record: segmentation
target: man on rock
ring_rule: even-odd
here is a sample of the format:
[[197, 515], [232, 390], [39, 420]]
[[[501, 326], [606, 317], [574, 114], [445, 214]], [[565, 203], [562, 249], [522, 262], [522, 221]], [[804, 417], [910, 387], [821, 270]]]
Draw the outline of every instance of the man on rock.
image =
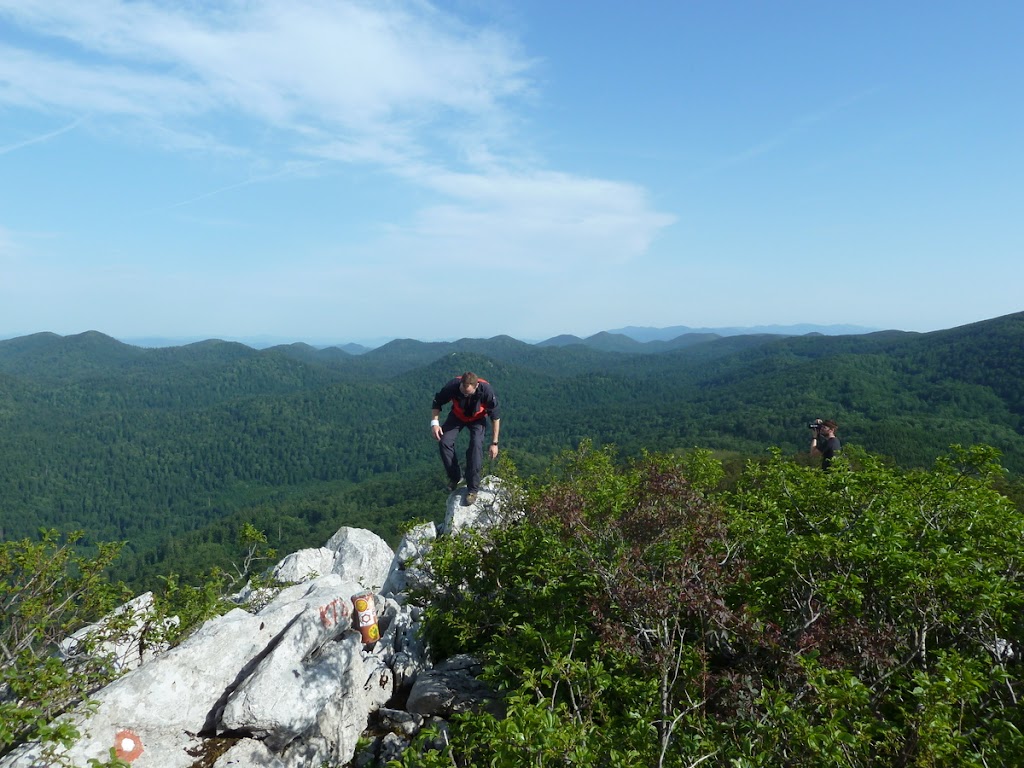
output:
[[[496, 459], [498, 452], [501, 412], [496, 394], [492, 386], [472, 372], [466, 372], [446, 383], [434, 397], [431, 416], [431, 433], [438, 442], [440, 454], [448, 480], [448, 490], [455, 491], [462, 476], [454, 445], [463, 428], [469, 430], [470, 440], [466, 455], [466, 475], [467, 493], [464, 504], [471, 506], [476, 500], [479, 489], [486, 421], [489, 416], [492, 426], [492, 439], [489, 449], [490, 459]], [[442, 426], [439, 420], [441, 410], [449, 401], [453, 407]]]

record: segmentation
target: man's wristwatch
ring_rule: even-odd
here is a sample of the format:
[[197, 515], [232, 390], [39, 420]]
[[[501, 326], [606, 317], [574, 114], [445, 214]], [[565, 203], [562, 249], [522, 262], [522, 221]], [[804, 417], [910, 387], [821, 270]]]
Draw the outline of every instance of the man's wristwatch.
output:
[[500, 444], [496, 441], [495, 441], [490, 445], [494, 446], [498, 446]]

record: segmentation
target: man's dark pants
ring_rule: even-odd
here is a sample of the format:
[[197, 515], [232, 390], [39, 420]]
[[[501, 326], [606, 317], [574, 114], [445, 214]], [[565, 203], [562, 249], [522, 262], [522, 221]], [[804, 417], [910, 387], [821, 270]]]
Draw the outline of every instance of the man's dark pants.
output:
[[451, 412], [442, 426], [442, 436], [439, 442], [439, 449], [442, 461], [449, 480], [453, 483], [457, 483], [461, 477], [459, 461], [455, 451], [455, 444], [462, 429], [469, 430], [470, 442], [466, 454], [466, 469], [467, 491], [471, 493], [479, 490], [480, 477], [485, 429], [485, 419], [465, 423]]

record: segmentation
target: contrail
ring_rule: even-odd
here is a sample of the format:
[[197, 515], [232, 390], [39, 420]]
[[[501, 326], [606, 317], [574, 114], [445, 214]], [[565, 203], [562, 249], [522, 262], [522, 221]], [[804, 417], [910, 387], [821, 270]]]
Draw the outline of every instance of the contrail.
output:
[[144, 215], [167, 211], [186, 206], [199, 201], [233, 190], [274, 180], [278, 178], [294, 175], [325, 164], [328, 161], [318, 161], [316, 162], [294, 164], [276, 172], [248, 178], [242, 181], [211, 190], [178, 202], [156, 207], [143, 212]]
[[85, 119], [80, 117], [76, 119], [71, 123], [57, 130], [34, 137], [15, 144], [0, 147], [0, 155], [6, 154], [31, 145], [47, 141], [60, 135], [72, 130], [80, 124]]

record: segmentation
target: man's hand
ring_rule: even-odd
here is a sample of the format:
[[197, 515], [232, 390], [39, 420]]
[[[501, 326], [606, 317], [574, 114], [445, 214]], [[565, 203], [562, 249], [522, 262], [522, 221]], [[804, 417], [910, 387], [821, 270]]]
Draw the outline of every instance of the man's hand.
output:
[[492, 460], [496, 459], [498, 454], [498, 444], [492, 444], [489, 448], [489, 455]]
[[441, 427], [435, 424], [431, 426], [431, 432], [435, 440], [440, 441], [443, 433]]

